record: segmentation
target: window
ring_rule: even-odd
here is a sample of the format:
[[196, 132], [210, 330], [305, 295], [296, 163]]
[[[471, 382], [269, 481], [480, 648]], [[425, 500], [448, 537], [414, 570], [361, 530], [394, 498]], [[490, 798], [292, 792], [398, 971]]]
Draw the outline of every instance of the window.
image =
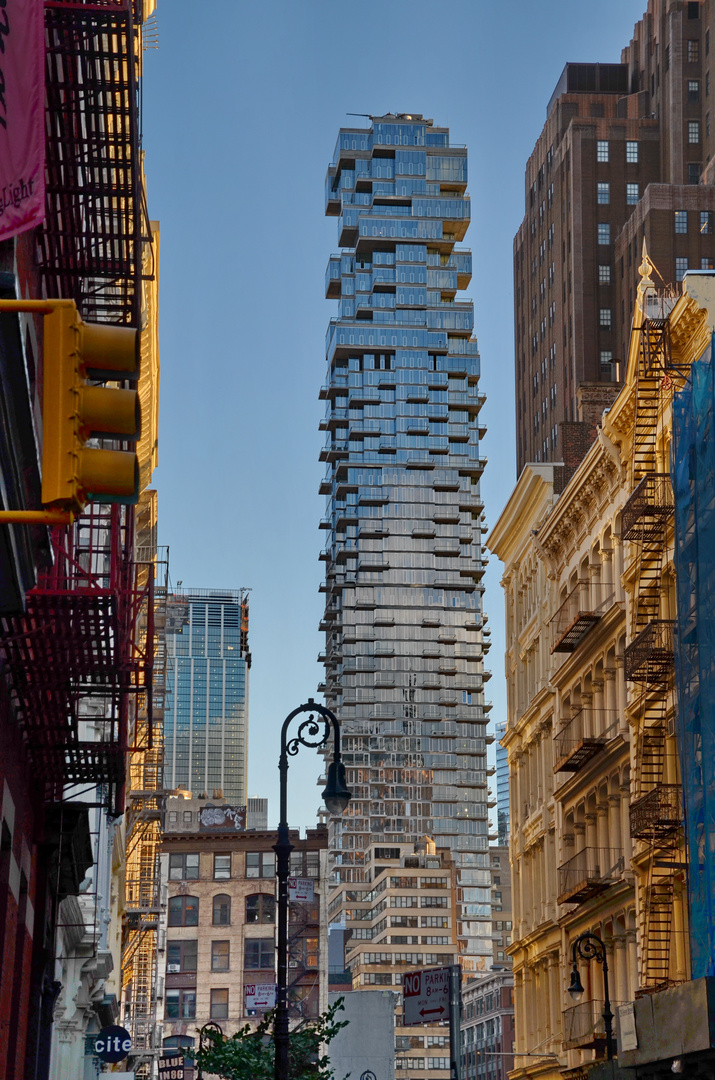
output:
[[230, 925], [231, 919], [231, 897], [226, 894], [216, 894], [213, 898], [213, 925]]
[[700, 99], [700, 84], [699, 80], [688, 80], [687, 85], [687, 100], [691, 103], [698, 103]]
[[608, 308], [600, 308], [599, 313], [599, 324], [602, 329], [612, 329], [612, 309]]
[[638, 203], [639, 199], [639, 183], [626, 183], [626, 203], [629, 205], [634, 205]]
[[675, 261], [676, 277], [676, 281], [681, 282], [683, 279], [688, 268], [688, 261], [687, 257], [676, 257]]
[[700, 182], [700, 163], [688, 163], [688, 184], [693, 185], [698, 185]]
[[688, 121], [688, 142], [691, 144], [698, 144], [700, 141], [700, 121]]
[[675, 233], [686, 234], [688, 230], [687, 213], [686, 211], [674, 211], [675, 227]]
[[598, 269], [598, 280], [600, 284], [610, 284], [611, 280], [611, 269], [609, 265], [605, 264], [599, 264]]
[[709, 98], [710, 90], [710, 73], [706, 71], [705, 82], [705, 96]]
[[231, 876], [231, 854], [214, 854], [214, 880], [228, 880]]
[[244, 945], [244, 966], [245, 970], [273, 969], [275, 960], [275, 943], [273, 937], [267, 938], [246, 939]]
[[626, 163], [637, 163], [639, 159], [638, 146], [638, 141], [626, 141]]
[[598, 241], [598, 245], [605, 245], [610, 244], [610, 223], [598, 223], [597, 229]]
[[169, 859], [169, 881], [192, 880], [197, 880], [199, 877], [199, 855], [198, 854], [170, 854]]
[[700, 0], [688, 0], [687, 9], [687, 16], [689, 20], [700, 19]]
[[597, 204], [606, 205], [610, 203], [610, 182], [599, 182], [597, 185]]
[[708, 111], [705, 115], [706, 136], [709, 137], [711, 132], [710, 125], [710, 114]]
[[609, 145], [608, 141], [602, 140], [597, 140], [597, 161], [607, 163], [609, 160]]
[[715, 267], [715, 261], [711, 258], [701, 258], [701, 270], [713, 270]]
[[191, 895], [170, 897], [168, 905], [168, 926], [198, 926], [199, 902], [199, 898]]
[[170, 811], [168, 816], [169, 824], [174, 824], [178, 823], [178, 811]]
[[715, 218], [715, 214], [713, 212], [705, 211], [700, 211], [700, 233], [704, 235], [713, 233], [713, 222]]
[[254, 894], [246, 898], [246, 923], [275, 923], [275, 900], [273, 896], [268, 894]]
[[213, 1019], [228, 1019], [228, 1014], [229, 993], [228, 989], [211, 989], [210, 996], [210, 1017]]
[[196, 1019], [196, 988], [189, 989], [166, 989], [165, 994], [165, 1019]]
[[186, 940], [171, 940], [167, 942], [167, 973], [192, 972], [197, 971], [197, 939], [188, 939]]
[[228, 971], [230, 967], [230, 943], [227, 941], [212, 941], [211, 946], [211, 971]]
[[182, 815], [183, 818], [183, 822], [187, 824], [191, 824], [193, 820], [193, 811], [184, 811]]
[[246, 878], [271, 878], [275, 877], [275, 853], [271, 851], [263, 852], [246, 852]]
[[600, 363], [602, 376], [606, 375], [610, 379], [612, 372], [612, 367], [613, 355], [611, 350], [600, 350]]
[[462, 698], [463, 704], [471, 704], [472, 698], [471, 692], [463, 691], [462, 694]]
[[699, 41], [696, 39], [691, 39], [687, 41], [687, 58], [688, 62], [695, 63], [699, 62]]

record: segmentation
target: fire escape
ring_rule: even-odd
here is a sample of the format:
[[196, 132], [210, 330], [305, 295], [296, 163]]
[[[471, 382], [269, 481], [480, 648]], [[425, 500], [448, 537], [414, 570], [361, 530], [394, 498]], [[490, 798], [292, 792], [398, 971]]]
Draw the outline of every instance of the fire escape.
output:
[[157, 551], [155, 540], [155, 493], [148, 491], [139, 506], [137, 536], [138, 566], [145, 599], [138, 617], [138, 652], [146, 658], [147, 678], [143, 691], [138, 697], [133, 742], [129, 763], [126, 810], [126, 865], [122, 965], [122, 980], [126, 1022], [132, 1032], [135, 1068], [141, 1076], [148, 1069], [157, 1051], [158, 928], [161, 903], [158, 859], [161, 839], [161, 819], [163, 807], [163, 722], [166, 687], [166, 656], [165, 633], [168, 586], [168, 560], [166, 551]]
[[659, 471], [657, 437], [663, 390], [669, 385], [672, 372], [668, 318], [645, 318], [640, 329], [632, 459], [633, 490], [622, 512], [622, 539], [630, 541], [634, 590], [630, 639], [624, 654], [625, 679], [635, 685], [637, 727], [635, 797], [630, 806], [630, 836], [643, 842], [648, 874], [641, 893], [640, 915], [641, 947], [641, 993], [655, 991], [671, 984], [670, 957], [676, 884], [683, 867], [678, 858], [682, 843], [682, 797], [679, 784], [668, 782], [666, 764], [669, 712], [673, 706], [674, 668], [673, 621], [670, 617], [667, 577], [668, 537], [675, 506], [669, 473]]
[[[319, 962], [319, 944], [320, 940], [319, 915], [320, 898], [316, 889], [313, 903], [291, 902], [289, 912], [288, 957], [288, 978], [287, 995], [289, 1015], [292, 1019], [299, 1020], [316, 1019], [320, 1011]], [[294, 851], [291, 856], [291, 874], [304, 878], [310, 876], [310, 867], [306, 864], [306, 851]], [[318, 878], [313, 881], [318, 886]]]
[[[71, 526], [51, 530], [52, 561], [27, 595], [24, 613], [0, 620], [0, 649], [5, 655], [15, 711], [30, 765], [43, 787], [46, 805], [59, 804], [84, 784], [111, 814], [127, 818], [127, 892], [123, 984], [129, 975], [137, 996], [151, 1004], [137, 1007], [130, 1025], [136, 1046], [145, 1046], [154, 1020], [155, 968], [156, 936], [149, 950], [145, 924], [156, 918], [156, 859], [161, 791], [161, 721], [164, 687], [160, 625], [166, 594], [166, 563], [158, 560], [151, 527], [153, 494], [146, 492], [139, 507], [92, 503]], [[84, 320], [143, 328], [140, 397], [156, 410], [156, 355], [148, 356], [157, 310], [149, 310], [148, 281], [154, 279], [154, 250], [147, 212], [141, 161], [140, 70], [143, 11], [154, 7], [150, 0], [45, 0], [46, 80], [46, 220], [38, 234], [38, 262], [46, 296], [74, 300]], [[139, 446], [140, 488], [146, 487], [155, 459], [155, 414], [145, 413]], [[140, 1061], [137, 1075], [149, 1075]]]

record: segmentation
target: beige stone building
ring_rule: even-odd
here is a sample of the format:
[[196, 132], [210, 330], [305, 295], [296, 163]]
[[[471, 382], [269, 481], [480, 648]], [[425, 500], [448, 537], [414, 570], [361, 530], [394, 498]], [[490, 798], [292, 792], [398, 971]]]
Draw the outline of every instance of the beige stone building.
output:
[[672, 505], [669, 475], [671, 397], [709, 340], [712, 279], [689, 274], [681, 298], [656, 295], [644, 262], [625, 385], [596, 430], [595, 439], [576, 469], [557, 464], [527, 464], [487, 543], [504, 564], [508, 725], [503, 741], [509, 757], [514, 939], [512, 947], [515, 987], [516, 1039], [515, 1077], [559, 1077], [565, 1069], [583, 1070], [604, 1052], [603, 973], [600, 964], [579, 962], [585, 997], [575, 1006], [567, 994], [573, 941], [587, 930], [605, 942], [613, 1013], [645, 993], [654, 993], [689, 979], [686, 933], [685, 872], [674, 726], [673, 620], [675, 616]]
[[[228, 806], [223, 799], [192, 799], [179, 796], [167, 799], [162, 861], [162, 878], [165, 904], [164, 1047], [197, 1046], [199, 1029], [210, 1020], [218, 1022], [226, 1035], [233, 1034], [247, 1022], [267, 1011], [267, 1007], [251, 1007], [250, 987], [260, 988], [252, 1000], [261, 1000], [260, 986], [275, 986], [276, 970], [275, 832], [245, 829], [246, 807]], [[291, 902], [289, 913], [289, 1014], [292, 1020], [316, 1016], [327, 1007], [327, 831], [321, 826], [302, 838], [292, 831], [291, 875], [313, 880], [314, 901], [310, 903]]]
[[[411, 1080], [435, 1080], [449, 1076], [449, 1029], [446, 1023], [403, 1027], [401, 1006], [403, 975], [412, 970], [445, 966], [460, 962], [458, 911], [473, 905], [481, 907], [489, 903], [491, 882], [489, 869], [460, 870], [458, 886], [457, 869], [448, 849], [439, 849], [427, 838], [422, 844], [371, 844], [365, 855], [367, 882], [363, 885], [342, 882], [332, 894], [329, 920], [346, 924], [345, 963], [353, 978], [353, 989], [392, 987], [395, 1001], [395, 1073], [398, 1078], [409, 1076]], [[465, 872], [473, 876], [466, 882]]]

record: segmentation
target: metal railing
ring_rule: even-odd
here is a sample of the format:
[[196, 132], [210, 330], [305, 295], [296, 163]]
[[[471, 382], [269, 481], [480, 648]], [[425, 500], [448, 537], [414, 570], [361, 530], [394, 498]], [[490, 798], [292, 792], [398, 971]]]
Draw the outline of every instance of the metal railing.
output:
[[[605, 1048], [606, 1038], [603, 1016], [604, 1000], [592, 999], [580, 1003], [563, 1011], [562, 1016], [563, 1049], [592, 1048], [599, 1050]], [[611, 1008], [613, 1011], [621, 1002], [610, 1001]]]
[[587, 632], [598, 622], [615, 600], [615, 592], [613, 584], [580, 579], [564, 600], [550, 621], [552, 632], [552, 641], [551, 652], [573, 652]]
[[625, 869], [625, 861], [622, 851], [609, 848], [586, 847], [558, 867], [558, 903], [580, 903], [605, 890], [619, 878]]
[[561, 729], [554, 737], [555, 760], [554, 771], [578, 771], [616, 735], [618, 724], [618, 717], [615, 711], [589, 707], [583, 707]]

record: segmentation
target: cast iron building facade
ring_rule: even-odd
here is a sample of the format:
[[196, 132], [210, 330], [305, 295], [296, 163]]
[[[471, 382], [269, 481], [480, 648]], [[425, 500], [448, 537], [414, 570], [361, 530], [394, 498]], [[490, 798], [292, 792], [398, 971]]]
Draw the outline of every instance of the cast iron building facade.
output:
[[604, 408], [610, 405], [623, 378], [643, 237], [663, 282], [678, 291], [686, 270], [712, 269], [715, 264], [715, 189], [712, 185], [715, 124], [711, 124], [711, 38], [715, 13], [711, 1], [682, 3], [678, 0], [651, 0], [618, 64], [567, 64], [548, 105], [546, 123], [525, 169], [525, 216], [514, 241], [517, 473], [527, 462], [567, 462], [578, 451], [570, 424], [584, 421], [590, 428], [589, 446]]
[[171, 789], [184, 788], [198, 796], [220, 791], [229, 802], [246, 805], [248, 712], [248, 675], [251, 659], [248, 649], [248, 594], [246, 590], [190, 590], [170, 595], [167, 607], [167, 677], [165, 774], [166, 786]]
[[482, 532], [479, 363], [471, 302], [455, 299], [471, 277], [471, 253], [455, 246], [465, 235], [470, 215], [466, 148], [450, 145], [449, 132], [418, 115], [374, 116], [371, 127], [341, 129], [326, 181], [326, 213], [337, 218], [341, 253], [330, 257], [326, 280], [327, 296], [339, 300], [339, 317], [330, 321], [326, 344], [327, 365], [324, 461], [328, 466], [321, 490], [326, 496], [325, 597], [325, 693], [328, 706], [338, 711], [343, 727], [344, 753], [353, 800], [344, 818], [330, 822], [330, 845], [337, 883], [365, 881], [364, 852], [376, 838], [389, 843], [415, 842], [427, 834], [452, 851], [459, 870], [461, 944], [479, 965], [488, 953], [489, 890], [485, 755], [487, 714], [483, 693]]

